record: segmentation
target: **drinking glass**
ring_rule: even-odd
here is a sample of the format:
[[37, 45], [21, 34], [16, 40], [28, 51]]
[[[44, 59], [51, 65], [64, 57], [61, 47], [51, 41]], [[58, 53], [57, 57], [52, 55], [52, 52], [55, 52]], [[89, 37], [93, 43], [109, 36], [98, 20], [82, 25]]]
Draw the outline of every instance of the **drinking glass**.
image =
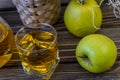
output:
[[19, 54], [23, 68], [24, 71], [29, 75], [33, 75], [38, 76], [42, 79], [49, 79], [57, 66], [60, 60], [59, 57], [59, 51], [57, 45], [57, 33], [53, 26], [49, 25], [51, 24], [43, 23], [33, 23], [35, 24], [30, 24], [26, 25], [19, 30], [18, 31], [15, 36], [15, 43], [18, 49], [19, 53]]

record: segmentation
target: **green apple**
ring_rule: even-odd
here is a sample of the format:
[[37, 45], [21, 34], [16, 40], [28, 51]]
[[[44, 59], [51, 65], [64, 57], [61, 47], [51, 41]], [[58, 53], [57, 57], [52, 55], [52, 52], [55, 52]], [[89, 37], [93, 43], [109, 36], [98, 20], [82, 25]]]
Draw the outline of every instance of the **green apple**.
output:
[[108, 70], [112, 67], [116, 60], [117, 56], [117, 48], [113, 40], [106, 36], [101, 34], [91, 34], [89, 35], [88, 35], [85, 37], [81, 39], [76, 48], [76, 57], [79, 64], [85, 69], [90, 72], [95, 73], [100, 73]]
[[100, 27], [102, 23], [102, 13], [100, 8], [96, 2], [95, 0], [71, 0], [66, 9], [65, 10], [64, 17], [64, 21], [65, 25], [69, 31], [70, 32], [74, 35], [78, 37], [83, 37], [89, 34], [96, 32]]

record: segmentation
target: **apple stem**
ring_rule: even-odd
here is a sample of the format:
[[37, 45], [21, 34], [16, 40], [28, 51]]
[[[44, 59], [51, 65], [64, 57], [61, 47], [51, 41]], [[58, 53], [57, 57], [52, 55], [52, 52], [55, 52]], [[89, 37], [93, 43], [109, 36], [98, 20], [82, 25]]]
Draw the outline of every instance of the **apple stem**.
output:
[[85, 0], [79, 0], [79, 1], [82, 5], [85, 4]]

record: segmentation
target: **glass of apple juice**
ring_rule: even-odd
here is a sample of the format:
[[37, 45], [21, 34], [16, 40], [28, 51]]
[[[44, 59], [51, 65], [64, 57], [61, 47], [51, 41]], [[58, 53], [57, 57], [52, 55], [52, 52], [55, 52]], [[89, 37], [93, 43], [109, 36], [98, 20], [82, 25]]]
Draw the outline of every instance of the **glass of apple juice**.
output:
[[18, 49], [19, 53], [19, 54], [23, 68], [24, 72], [25, 72], [29, 75], [37, 76], [42, 79], [49, 79], [53, 73], [58, 64], [60, 60], [59, 55], [59, 51], [57, 45], [57, 33], [53, 26], [49, 25], [51, 24], [43, 23], [33, 23], [35, 24], [30, 24], [26, 25], [19, 30], [18, 31], [15, 36], [15, 43]]

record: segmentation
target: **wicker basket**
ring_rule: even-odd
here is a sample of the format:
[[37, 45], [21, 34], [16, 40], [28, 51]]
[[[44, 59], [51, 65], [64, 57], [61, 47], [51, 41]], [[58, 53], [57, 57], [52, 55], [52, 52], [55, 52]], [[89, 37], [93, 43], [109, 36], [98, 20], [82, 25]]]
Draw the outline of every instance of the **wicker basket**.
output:
[[25, 23], [25, 25], [28, 24], [33, 23], [44, 22], [48, 23], [52, 25], [53, 24], [59, 19], [61, 8], [61, 4], [60, 0], [13, 0], [13, 2], [15, 5], [19, 14], [20, 14], [20, 17], [24, 25]]

